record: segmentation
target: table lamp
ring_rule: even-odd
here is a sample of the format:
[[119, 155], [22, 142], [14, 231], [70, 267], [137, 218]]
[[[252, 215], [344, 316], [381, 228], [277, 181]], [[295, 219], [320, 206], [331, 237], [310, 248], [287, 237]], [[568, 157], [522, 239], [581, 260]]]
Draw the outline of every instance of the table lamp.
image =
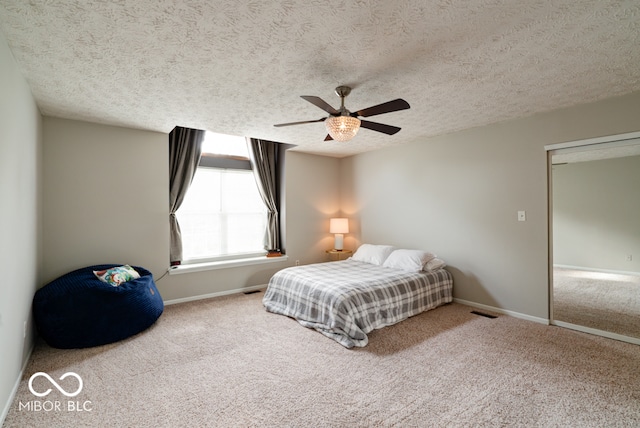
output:
[[334, 249], [338, 251], [343, 251], [343, 244], [344, 234], [349, 232], [348, 218], [330, 218], [330, 233], [335, 234]]

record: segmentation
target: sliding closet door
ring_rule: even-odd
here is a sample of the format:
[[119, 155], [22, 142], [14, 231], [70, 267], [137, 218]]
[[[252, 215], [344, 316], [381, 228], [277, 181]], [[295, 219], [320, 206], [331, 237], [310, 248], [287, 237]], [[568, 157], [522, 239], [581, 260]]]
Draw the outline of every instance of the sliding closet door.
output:
[[553, 324], [640, 344], [640, 223], [637, 215], [640, 211], [640, 138], [625, 138], [614, 141], [601, 141], [549, 149], [549, 193], [550, 255], [550, 315]]

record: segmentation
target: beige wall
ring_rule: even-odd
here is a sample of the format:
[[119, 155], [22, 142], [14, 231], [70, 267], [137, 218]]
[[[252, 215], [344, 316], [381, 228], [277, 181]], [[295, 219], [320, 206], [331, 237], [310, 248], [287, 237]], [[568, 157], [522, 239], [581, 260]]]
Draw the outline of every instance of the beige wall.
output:
[[[66, 272], [84, 266], [103, 263], [127, 263], [146, 267], [158, 278], [167, 270], [169, 262], [168, 202], [168, 138], [166, 134], [47, 117], [44, 121], [44, 279], [49, 281]], [[165, 301], [229, 291], [266, 283], [274, 272], [299, 260], [304, 264], [323, 260], [328, 233], [328, 218], [339, 206], [338, 185], [339, 159], [290, 152], [286, 157], [286, 224], [288, 261], [167, 276], [156, 283]]]
[[[0, 224], [0, 259], [4, 267], [0, 287], [0, 425], [8, 409], [8, 401], [19, 377], [20, 371], [33, 345], [33, 327], [31, 321], [31, 302], [38, 283], [41, 258], [41, 217], [40, 213], [41, 181], [40, 167], [41, 161], [41, 117], [27, 84], [18, 71], [4, 37], [0, 34]], [[27, 322], [27, 334], [24, 338], [24, 326]]]
[[[617, 271], [640, 272], [640, 156], [556, 165], [553, 168], [553, 258], [555, 264]], [[626, 259], [627, 255], [633, 256], [631, 262]]]
[[44, 211], [44, 257], [43, 274], [46, 282], [74, 269], [89, 265], [105, 263], [128, 263], [144, 266], [155, 273], [161, 273], [167, 265], [168, 234], [163, 229], [168, 217], [168, 161], [167, 138], [165, 134], [52, 118], [44, 118], [44, 163], [43, 167], [44, 187], [43, 205]]
[[[640, 92], [631, 95], [422, 140], [406, 145], [345, 158], [342, 162], [342, 209], [357, 227], [359, 242], [386, 243], [409, 248], [419, 248], [435, 252], [447, 261], [454, 276], [454, 294], [456, 298], [494, 307], [539, 319], [548, 319], [548, 282], [547, 159], [544, 145], [640, 130]], [[518, 223], [516, 215], [519, 210], [526, 211], [527, 221]]]
[[325, 251], [333, 247], [333, 237], [329, 232], [329, 219], [339, 214], [340, 206], [339, 190], [340, 186], [340, 160], [335, 158], [292, 152], [288, 152], [286, 163], [286, 218], [287, 250], [291, 263], [299, 259], [301, 264], [306, 264], [326, 261]]

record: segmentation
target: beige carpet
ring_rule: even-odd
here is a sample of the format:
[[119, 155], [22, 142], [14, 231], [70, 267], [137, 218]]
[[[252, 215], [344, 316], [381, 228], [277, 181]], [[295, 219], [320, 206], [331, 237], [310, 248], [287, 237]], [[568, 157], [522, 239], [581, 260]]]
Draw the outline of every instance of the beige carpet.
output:
[[555, 267], [554, 272], [554, 319], [561, 321], [636, 338], [640, 338], [640, 275], [628, 275], [596, 272]]
[[[281, 427], [431, 427], [522, 426], [545, 427], [640, 427], [640, 346], [625, 343], [557, 327], [547, 326], [505, 316], [491, 319], [469, 313], [473, 308], [453, 303], [372, 333], [367, 348], [349, 350], [288, 318], [265, 312], [261, 304], [263, 293], [225, 297], [171, 306], [152, 328], [128, 340], [106, 346], [82, 350], [56, 350], [41, 344], [36, 347], [4, 426], [9, 427], [243, 427], [256, 426]], [[33, 411], [23, 406], [35, 398], [28, 389], [28, 378], [37, 371], [47, 372], [68, 392], [78, 388], [73, 378], [58, 380], [65, 372], [72, 371], [83, 377], [84, 387], [78, 396], [68, 399], [41, 376], [33, 381], [35, 392], [54, 389], [44, 400], [61, 402], [61, 411]], [[79, 403], [92, 411], [75, 412], [67, 410], [69, 400]]]

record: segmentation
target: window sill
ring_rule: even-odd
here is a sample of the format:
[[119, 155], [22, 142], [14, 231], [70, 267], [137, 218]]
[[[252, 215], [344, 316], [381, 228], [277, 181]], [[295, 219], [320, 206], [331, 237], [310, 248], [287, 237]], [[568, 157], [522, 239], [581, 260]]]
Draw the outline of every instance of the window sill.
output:
[[253, 265], [283, 262], [288, 260], [288, 256], [284, 255], [279, 257], [265, 257], [267, 256], [229, 260], [181, 265], [170, 268], [169, 273], [171, 275], [175, 275], [196, 272], [220, 269], [231, 268]]

